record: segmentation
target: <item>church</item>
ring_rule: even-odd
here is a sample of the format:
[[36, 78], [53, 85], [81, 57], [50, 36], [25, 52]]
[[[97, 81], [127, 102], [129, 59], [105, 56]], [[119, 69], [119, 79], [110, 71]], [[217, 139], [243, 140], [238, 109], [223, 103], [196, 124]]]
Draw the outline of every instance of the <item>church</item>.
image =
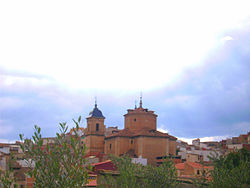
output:
[[87, 118], [87, 128], [83, 129], [84, 135], [82, 139], [82, 144], [85, 144], [87, 148], [87, 156], [104, 156], [104, 158], [111, 154], [118, 156], [127, 155], [131, 156], [133, 158], [143, 158], [147, 159], [148, 164], [156, 165], [157, 157], [172, 155], [176, 155], [176, 142], [177, 138], [166, 133], [161, 132], [157, 130], [157, 115], [152, 111], [142, 107], [142, 98], [140, 98], [140, 106], [133, 109], [128, 109], [126, 114], [124, 116], [124, 129], [120, 130], [116, 128], [112, 127], [106, 128], [104, 122], [105, 118], [103, 115], [102, 111], [98, 108], [96, 102], [93, 110], [89, 114]]

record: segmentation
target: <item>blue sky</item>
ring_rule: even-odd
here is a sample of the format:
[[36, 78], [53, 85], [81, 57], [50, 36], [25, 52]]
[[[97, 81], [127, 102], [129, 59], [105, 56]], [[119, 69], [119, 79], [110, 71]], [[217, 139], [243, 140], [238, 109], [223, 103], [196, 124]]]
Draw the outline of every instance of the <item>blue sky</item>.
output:
[[[117, 126], [122, 129], [124, 125], [123, 116], [128, 108], [134, 108], [134, 101], [139, 100], [140, 92], [143, 92], [143, 106], [155, 111], [158, 116], [158, 128], [184, 140], [195, 138], [203, 138], [203, 140], [217, 140], [241, 134], [250, 131], [250, 32], [250, 7], [248, 1], [191, 1], [187, 2], [183, 1], [128, 1], [124, 2], [108, 1], [83, 2], [51, 1], [36, 2], [30, 1], [0, 2], [0, 141], [12, 141], [18, 139], [18, 134], [23, 133], [29, 137], [33, 132], [33, 128], [35, 124], [39, 125], [42, 129], [44, 136], [54, 136], [57, 131], [59, 122], [68, 122], [69, 126], [73, 125], [71, 119], [80, 116], [86, 117], [93, 107], [97, 95], [98, 105], [106, 118], [106, 126]], [[86, 120], [82, 125], [86, 128]]]

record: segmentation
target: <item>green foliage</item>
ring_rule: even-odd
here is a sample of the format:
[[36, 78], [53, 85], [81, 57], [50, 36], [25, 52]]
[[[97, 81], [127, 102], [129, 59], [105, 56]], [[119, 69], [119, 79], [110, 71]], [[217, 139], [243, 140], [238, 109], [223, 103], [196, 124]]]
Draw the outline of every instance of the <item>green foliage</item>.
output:
[[13, 173], [9, 170], [7, 170], [3, 172], [0, 171], [0, 187], [6, 188], [10, 188], [14, 181]]
[[[53, 144], [49, 143], [47, 138], [47, 142], [45, 145], [42, 136], [40, 127], [35, 126], [35, 131], [31, 141], [31, 139], [24, 139], [22, 134], [20, 137], [24, 144], [21, 146], [23, 151], [25, 152], [25, 157], [28, 162], [29, 160], [30, 170], [29, 175], [35, 178], [35, 187], [40, 187], [42, 188], [47, 187], [54, 188], [58, 187], [62, 188], [77, 187], [81, 187], [87, 183], [87, 179], [88, 175], [87, 170], [85, 166], [85, 159], [83, 158], [85, 154], [86, 147], [81, 148], [81, 138], [77, 133], [81, 119], [81, 117], [79, 117], [78, 121], [73, 120], [76, 126], [76, 130], [74, 130], [74, 135], [68, 137], [66, 134], [68, 128], [66, 123], [60, 123], [60, 134], [58, 132]], [[34, 168], [31, 168], [32, 164], [35, 164]]]
[[166, 188], [177, 187], [178, 183], [179, 184], [177, 180], [177, 174], [174, 163], [170, 159], [166, 159], [159, 167], [152, 166], [150, 165], [146, 166], [144, 173], [144, 187], [150, 188], [153, 187], [162, 188]]
[[192, 183], [195, 187], [200, 188], [207, 187], [208, 185], [208, 179], [207, 181], [208, 174], [211, 172], [208, 172], [203, 169], [201, 171], [201, 176], [196, 176], [193, 180], [192, 178]]
[[12, 154], [11, 156], [10, 154], [10, 159], [12, 159], [14, 160], [8, 160], [8, 165], [6, 170], [5, 171], [1, 171], [0, 169], [0, 187], [6, 188], [10, 188], [12, 185], [15, 179], [14, 177], [14, 173], [11, 165], [11, 161], [16, 161], [13, 158]]
[[131, 158], [127, 157], [128, 156], [121, 157], [111, 156], [111, 159], [117, 168], [119, 175], [114, 177], [115, 176], [110, 175], [106, 175], [102, 177], [100, 177], [100, 183], [99, 187], [103, 187], [116, 188], [116, 187], [123, 188], [137, 188], [138, 186], [137, 182], [138, 176], [139, 175], [141, 174], [141, 167], [131, 162]]
[[135, 164], [131, 162], [131, 158], [126, 156], [122, 157], [117, 157], [111, 156], [112, 160], [116, 166], [119, 173], [119, 176], [112, 176], [110, 173], [100, 177], [99, 182], [99, 187], [112, 188], [139, 188], [137, 187], [144, 188], [151, 188], [153, 187], [162, 188], [169, 187], [167, 188], [175, 187], [178, 185], [176, 172], [174, 164], [171, 160], [166, 160], [163, 164], [158, 167], [152, 166], [151, 165], [143, 166], [139, 164]]
[[225, 156], [222, 156], [218, 159], [214, 159], [215, 169], [211, 172], [212, 180], [210, 184], [210, 187], [229, 187], [227, 188], [234, 187], [249, 187], [250, 185], [250, 152], [245, 149], [242, 149], [237, 152], [231, 153]]

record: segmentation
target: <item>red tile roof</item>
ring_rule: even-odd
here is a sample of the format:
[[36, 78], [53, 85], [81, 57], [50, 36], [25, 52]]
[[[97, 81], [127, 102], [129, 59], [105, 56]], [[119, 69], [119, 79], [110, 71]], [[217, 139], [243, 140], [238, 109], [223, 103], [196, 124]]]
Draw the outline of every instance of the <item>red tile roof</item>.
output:
[[0, 147], [10, 147], [11, 144], [4, 143], [0, 143]]
[[106, 160], [108, 161], [98, 162], [100, 163], [94, 163], [90, 165], [92, 166], [96, 166], [108, 163], [112, 163], [112, 161], [110, 160]]
[[193, 162], [187, 162], [185, 163], [193, 167], [194, 168], [203, 168], [203, 166], [201, 164]]
[[203, 166], [202, 164], [193, 162], [186, 162], [184, 163], [179, 163], [175, 165], [176, 169], [179, 170], [183, 170], [185, 167], [185, 165], [188, 165], [194, 168], [199, 169], [205, 168], [208, 169], [213, 169], [213, 167], [211, 166]]
[[184, 170], [184, 163], [179, 163], [175, 165], [175, 168], [179, 170]]
[[132, 132], [127, 128], [125, 129], [124, 129], [118, 132], [113, 133], [110, 135], [105, 138], [118, 137], [132, 137], [133, 136], [133, 132]]
[[111, 160], [107, 160], [107, 161], [96, 163], [90, 165], [94, 167], [94, 171], [97, 172], [103, 170], [113, 171], [117, 169], [116, 168], [114, 164]]
[[131, 137], [142, 136], [159, 137], [164, 137], [172, 139], [177, 140], [177, 138], [166, 133], [162, 133], [162, 132], [145, 127], [146, 128], [144, 128], [140, 130], [134, 131], [129, 130], [131, 129], [126, 128], [118, 132], [112, 134], [106, 137], [106, 138], [119, 137]]

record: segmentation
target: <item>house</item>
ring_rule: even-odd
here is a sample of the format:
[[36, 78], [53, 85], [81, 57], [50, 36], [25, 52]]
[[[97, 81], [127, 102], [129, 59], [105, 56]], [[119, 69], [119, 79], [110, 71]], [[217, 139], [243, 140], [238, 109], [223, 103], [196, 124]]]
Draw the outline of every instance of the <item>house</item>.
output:
[[175, 166], [177, 171], [178, 177], [190, 177], [190, 178], [204, 175], [205, 173], [205, 177], [207, 177], [208, 178], [210, 174], [210, 170], [213, 170], [213, 166], [206, 166], [199, 163], [193, 162], [186, 162], [184, 163], [177, 163]]

